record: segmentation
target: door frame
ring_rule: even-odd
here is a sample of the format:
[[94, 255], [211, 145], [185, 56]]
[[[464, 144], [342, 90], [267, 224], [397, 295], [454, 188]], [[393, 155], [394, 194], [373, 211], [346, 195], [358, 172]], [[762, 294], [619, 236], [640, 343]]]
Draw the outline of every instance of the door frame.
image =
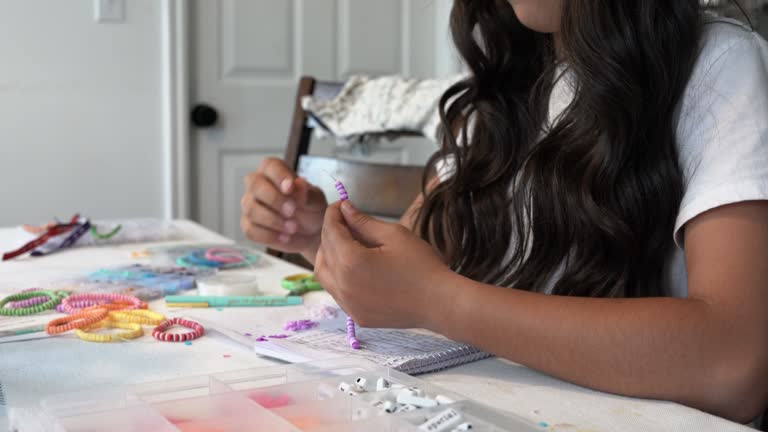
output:
[[162, 125], [164, 212], [164, 217], [168, 219], [188, 219], [191, 215], [191, 175], [191, 124], [189, 116], [191, 87], [190, 82], [191, 73], [190, 6], [188, 0], [163, 0], [161, 4], [162, 86]]
[[[161, 6], [162, 84], [162, 124], [164, 217], [168, 219], [188, 219], [192, 217], [193, 188], [191, 183], [192, 165], [191, 150], [193, 142], [191, 123], [189, 115], [192, 90], [192, 66], [191, 60], [194, 47], [192, 42], [191, 7], [190, 0], [162, 0]], [[463, 68], [457, 56], [446, 27], [435, 25], [434, 39], [437, 53], [434, 76], [445, 76], [463, 72]], [[451, 0], [441, 0], [436, 2], [436, 22], [446, 22], [451, 8]]]

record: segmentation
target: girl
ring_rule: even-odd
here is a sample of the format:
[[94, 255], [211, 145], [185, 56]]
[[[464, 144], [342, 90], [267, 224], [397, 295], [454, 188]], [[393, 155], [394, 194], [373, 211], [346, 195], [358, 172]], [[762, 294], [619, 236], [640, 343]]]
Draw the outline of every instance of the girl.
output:
[[470, 70], [470, 76], [447, 91], [440, 103], [443, 128], [441, 149], [429, 162], [422, 194], [399, 224], [384, 223], [359, 212], [348, 202], [328, 206], [319, 189], [298, 178], [279, 160], [267, 160], [246, 182], [241, 225], [248, 238], [287, 251], [301, 253], [312, 262], [323, 286], [360, 325], [370, 327], [424, 327], [560, 378], [595, 389], [637, 397], [672, 400], [741, 422], [753, 420], [768, 406], [768, 43], [735, 22], [704, 16], [697, 0], [455, 0], [451, 22], [455, 44]]

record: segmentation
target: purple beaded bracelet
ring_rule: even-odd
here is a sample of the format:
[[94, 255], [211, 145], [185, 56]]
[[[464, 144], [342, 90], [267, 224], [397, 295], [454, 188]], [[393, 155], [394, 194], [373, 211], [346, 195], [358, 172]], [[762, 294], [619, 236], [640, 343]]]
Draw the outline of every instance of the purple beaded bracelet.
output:
[[[359, 341], [356, 339], [355, 324], [354, 320], [350, 316], [347, 319], [347, 340], [351, 348], [355, 349], [359, 349], [360, 347]], [[344, 186], [340, 180], [336, 180], [335, 187], [339, 194], [340, 200], [344, 201], [348, 200], [348, 194]]]
[[[19, 309], [28, 308], [40, 305], [45, 303], [51, 300], [46, 296], [38, 296], [23, 300], [8, 303], [7, 307], [11, 309]], [[41, 290], [41, 288], [31, 288], [20, 291], [22, 293], [28, 292], [37, 291]]]

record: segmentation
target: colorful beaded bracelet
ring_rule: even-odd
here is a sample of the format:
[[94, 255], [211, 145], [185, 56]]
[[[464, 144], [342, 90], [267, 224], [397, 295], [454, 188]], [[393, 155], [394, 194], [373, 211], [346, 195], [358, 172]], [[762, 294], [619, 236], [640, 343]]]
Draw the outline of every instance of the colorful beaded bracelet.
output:
[[223, 248], [213, 248], [206, 250], [204, 255], [205, 259], [215, 262], [223, 264], [237, 264], [245, 261], [244, 255], [238, 251], [233, 249]]
[[[26, 300], [12, 301], [5, 306], [12, 309], [18, 309], [27, 308], [44, 304], [45, 303], [50, 300], [48, 296], [43, 295], [43, 296], [32, 297]], [[69, 295], [69, 293], [65, 291], [55, 291], [56, 295], [61, 299]], [[25, 293], [43, 290], [40, 288], [30, 288], [21, 291], [21, 293]]]
[[[202, 325], [196, 322], [176, 317], [168, 320], [164, 321], [153, 330], [152, 336], [159, 341], [170, 342], [177, 342], [193, 340], [201, 337], [204, 333], [204, 329]], [[191, 329], [192, 331], [184, 333], [166, 333], [167, 330], [174, 325], [177, 325]]]
[[114, 321], [128, 323], [133, 323], [143, 325], [148, 325], [157, 326], [166, 320], [165, 316], [159, 313], [147, 310], [127, 310], [123, 311], [113, 311], [109, 312], [109, 318]]
[[87, 327], [101, 321], [107, 317], [108, 311], [102, 308], [97, 308], [77, 313], [50, 321], [46, 326], [45, 330], [50, 335], [62, 333], [72, 330]]
[[[75, 329], [75, 335], [80, 339], [91, 342], [106, 343], [139, 338], [144, 334], [141, 324], [114, 321], [109, 319], [105, 319], [93, 325], [80, 329]], [[92, 333], [89, 331], [103, 328], [118, 329], [123, 329], [128, 331], [119, 333], [109, 334], [100, 334]]]
[[[9, 296], [0, 301], [0, 315], [7, 316], [20, 316], [36, 314], [55, 307], [59, 303], [60, 299], [58, 295], [51, 291], [40, 290], [36, 291], [32, 291], [15, 294]], [[11, 302], [27, 300], [38, 296], [46, 296], [49, 300], [41, 304], [24, 308], [17, 308], [13, 309], [9, 308], [5, 308], [5, 305]]]
[[[146, 308], [146, 304], [136, 297], [123, 294], [113, 293], [82, 293], [70, 295], [62, 301], [62, 308], [66, 313], [71, 314], [82, 311], [84, 308], [96, 306], [111, 310], [120, 309], [139, 309]], [[121, 305], [116, 307], [114, 304]]]

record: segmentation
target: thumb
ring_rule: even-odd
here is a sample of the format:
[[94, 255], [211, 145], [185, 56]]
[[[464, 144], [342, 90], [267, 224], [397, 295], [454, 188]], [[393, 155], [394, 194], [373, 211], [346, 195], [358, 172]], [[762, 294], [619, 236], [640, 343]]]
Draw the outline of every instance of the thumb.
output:
[[385, 243], [388, 233], [389, 224], [357, 210], [350, 202], [345, 200], [341, 205], [341, 212], [352, 233], [355, 238], [367, 247], [378, 247]]

